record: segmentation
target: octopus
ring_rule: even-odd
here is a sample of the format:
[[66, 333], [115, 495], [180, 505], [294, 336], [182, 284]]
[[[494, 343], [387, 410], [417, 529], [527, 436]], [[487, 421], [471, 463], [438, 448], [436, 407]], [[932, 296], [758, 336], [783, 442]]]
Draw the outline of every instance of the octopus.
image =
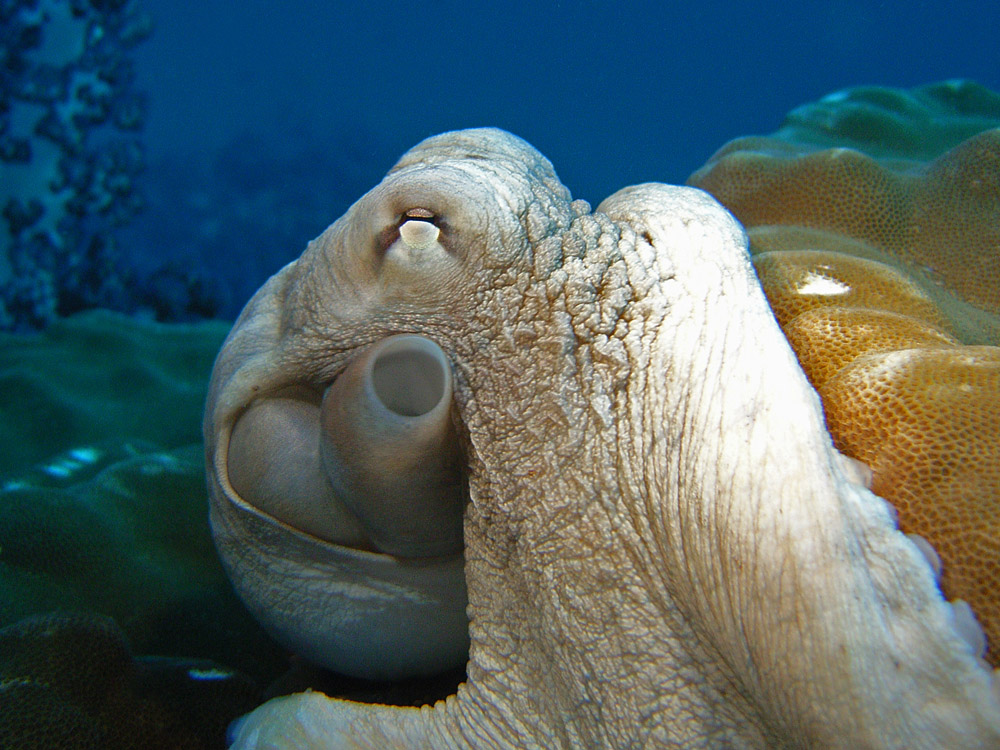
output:
[[[236, 591], [267, 631], [305, 659], [342, 674], [391, 681], [464, 667], [465, 677], [451, 694], [431, 705], [407, 707], [338, 699], [313, 690], [271, 700], [231, 726], [233, 748], [685, 747], [690, 748], [1000, 748], [1000, 688], [987, 642], [995, 612], [996, 538], [969, 509], [972, 501], [995, 505], [998, 367], [988, 283], [950, 307], [942, 301], [963, 283], [903, 273], [934, 264], [837, 225], [751, 213], [775, 203], [781, 176], [757, 170], [747, 148], [726, 148], [684, 187], [650, 183], [620, 189], [593, 209], [562, 186], [548, 160], [525, 141], [490, 127], [434, 135], [407, 152], [382, 181], [259, 290], [234, 325], [215, 363], [204, 423], [213, 535]], [[886, 423], [973, 448], [955, 453], [973, 479], [935, 485], [916, 471], [925, 444], [885, 439]], [[925, 184], [897, 164], [810, 148], [804, 169], [851, 167], [866, 178], [903, 173]], [[951, 406], [971, 397], [961, 419], [926, 421], [929, 384], [944, 366]], [[1000, 162], [1000, 130], [969, 147]], [[844, 344], [808, 359], [820, 334]], [[936, 491], [943, 498], [937, 511], [919, 502]], [[984, 313], [964, 329], [969, 304]], [[807, 300], [849, 299], [835, 309]]]

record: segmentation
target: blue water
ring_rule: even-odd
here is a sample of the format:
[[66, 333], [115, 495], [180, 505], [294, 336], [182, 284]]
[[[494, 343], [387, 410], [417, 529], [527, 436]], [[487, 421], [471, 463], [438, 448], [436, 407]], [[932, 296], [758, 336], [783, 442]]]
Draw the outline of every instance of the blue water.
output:
[[460, 1], [411, 3], [254, 0], [203, 0], [197, 3], [145, 0], [155, 23], [155, 33], [139, 52], [139, 82], [152, 97], [147, 132], [151, 151], [169, 153], [176, 148], [222, 146], [238, 134], [253, 133], [280, 152], [301, 137], [323, 140], [345, 131], [371, 134], [372, 180], [376, 180], [398, 154], [429, 134], [462, 127], [496, 124], [519, 134], [548, 156], [574, 194], [595, 202], [621, 186], [643, 180], [682, 181], [720, 145], [736, 135], [773, 131], [789, 109], [851, 84], [909, 86], [952, 77], [972, 78], [995, 90], [1000, 88], [1000, 59], [995, 32], [1000, 26], [1000, 4], [984, 2], [842, 2], [616, 2]]
[[595, 203], [622, 186], [643, 181], [681, 182], [727, 141], [739, 135], [773, 132], [789, 110], [845, 87], [864, 84], [899, 87], [963, 77], [1000, 90], [994, 29], [1000, 28], [1000, 5], [982, 2], [814, 2], [803, 4], [708, 2], [429, 2], [423, 3], [250, 0], [180, 3], [161, 0], [82, 4], [71, 14], [69, 0], [7, 0], [0, 12], [0, 49], [8, 63], [0, 71], [0, 201], [6, 222], [0, 235], [0, 330], [38, 330], [60, 316], [97, 306], [177, 321], [209, 317], [233, 318], [256, 288], [374, 184], [402, 152], [429, 135], [455, 128], [492, 125], [514, 131], [547, 154], [574, 195]]
[[723, 2], [490, 2], [361, 3], [204, 0], [198, 3], [145, 0], [155, 26], [152, 36], [137, 49], [137, 85], [150, 97], [145, 139], [150, 166], [141, 185], [151, 207], [126, 236], [135, 263], [151, 267], [172, 257], [208, 276], [219, 303], [217, 314], [230, 319], [265, 278], [300, 253], [306, 243], [379, 179], [403, 151], [430, 134], [465, 127], [495, 124], [525, 138], [547, 155], [574, 194], [595, 203], [620, 187], [642, 181], [681, 182], [727, 140], [740, 135], [774, 131], [790, 109], [849, 85], [907, 86], [963, 76], [1000, 90], [1000, 63], [993, 31], [1000, 26], [1000, 5], [980, 2], [812, 2], [803, 4]]

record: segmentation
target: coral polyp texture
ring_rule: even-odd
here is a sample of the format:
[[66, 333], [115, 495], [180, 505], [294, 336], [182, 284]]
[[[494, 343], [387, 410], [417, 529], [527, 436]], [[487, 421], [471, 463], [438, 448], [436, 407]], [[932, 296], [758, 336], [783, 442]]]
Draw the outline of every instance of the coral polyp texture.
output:
[[138, 135], [144, 116], [144, 100], [134, 88], [130, 50], [150, 32], [149, 19], [136, 11], [134, 3], [102, 3], [79, 0], [1, 0], [0, 7], [0, 211], [4, 220], [0, 229], [0, 329], [24, 330], [41, 327], [59, 315], [94, 306], [124, 307], [129, 294], [123, 282], [112, 230], [130, 219], [141, 205], [133, 184], [143, 164]]
[[990, 664], [1000, 663], [1000, 359], [1000, 96], [970, 82], [948, 81], [907, 91], [871, 87], [847, 89], [793, 111], [772, 136], [740, 138], [724, 146], [688, 181], [718, 198], [748, 229], [755, 266], [775, 314], [823, 402], [828, 426], [838, 448], [872, 468], [872, 490], [894, 503], [902, 530], [925, 537], [943, 559], [941, 585], [946, 597], [968, 601], [988, 636]]

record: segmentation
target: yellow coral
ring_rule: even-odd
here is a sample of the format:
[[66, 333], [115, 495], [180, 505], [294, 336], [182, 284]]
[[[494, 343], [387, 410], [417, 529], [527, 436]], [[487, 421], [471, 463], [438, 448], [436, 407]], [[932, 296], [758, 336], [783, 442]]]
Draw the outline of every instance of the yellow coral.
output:
[[[869, 88], [831, 97], [788, 124], [775, 136], [737, 139], [724, 147], [688, 181], [711, 192], [748, 228], [755, 265], [776, 316], [823, 401], [829, 428], [838, 449], [873, 468], [873, 489], [898, 508], [901, 529], [923, 535], [936, 548], [943, 561], [942, 589], [949, 598], [968, 600], [984, 628], [992, 650], [986, 655], [994, 666], [1000, 664], [1000, 347], [1000, 190], [1000, 129], [985, 130], [956, 145], [948, 140], [965, 129], [1000, 123], [997, 98], [970, 84], [943, 84], [907, 92], [889, 91], [881, 98]], [[837, 127], [846, 124], [842, 141], [859, 148], [838, 147]], [[900, 152], [893, 152], [891, 132], [899, 134]], [[881, 111], [879, 107], [902, 103], [898, 112]], [[934, 150], [931, 135], [941, 136], [942, 148]], [[857, 128], [858, 122], [878, 123], [880, 127]], [[923, 125], [938, 132], [919, 136]], [[965, 106], [972, 99], [981, 110]]]

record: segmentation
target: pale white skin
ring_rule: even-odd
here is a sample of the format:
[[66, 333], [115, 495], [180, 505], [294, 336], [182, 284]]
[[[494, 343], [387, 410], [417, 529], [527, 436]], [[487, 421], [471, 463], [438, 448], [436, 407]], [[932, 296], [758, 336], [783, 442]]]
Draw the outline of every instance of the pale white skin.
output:
[[[205, 422], [215, 506], [224, 464], [215, 445], [235, 411], [257, 393], [297, 379], [330, 381], [358, 348], [394, 333], [418, 333], [438, 342], [454, 365], [456, 409], [468, 465], [470, 501], [465, 513], [465, 569], [471, 642], [466, 681], [450, 699], [420, 710], [354, 703], [308, 693], [277, 699], [252, 712], [236, 733], [238, 748], [691, 747], [977, 748], [1000, 746], [1000, 710], [987, 672], [951, 625], [951, 613], [922, 554], [896, 527], [888, 504], [870, 493], [832, 445], [818, 403], [772, 315], [749, 262], [743, 230], [710, 196], [694, 189], [647, 184], [621, 190], [591, 212], [585, 202], [572, 202], [545, 159], [528, 144], [500, 130], [476, 130], [437, 135], [408, 152], [387, 178], [264, 287], [240, 318], [217, 368]], [[376, 261], [374, 238], [413, 206], [428, 209], [445, 220], [440, 251]]]

